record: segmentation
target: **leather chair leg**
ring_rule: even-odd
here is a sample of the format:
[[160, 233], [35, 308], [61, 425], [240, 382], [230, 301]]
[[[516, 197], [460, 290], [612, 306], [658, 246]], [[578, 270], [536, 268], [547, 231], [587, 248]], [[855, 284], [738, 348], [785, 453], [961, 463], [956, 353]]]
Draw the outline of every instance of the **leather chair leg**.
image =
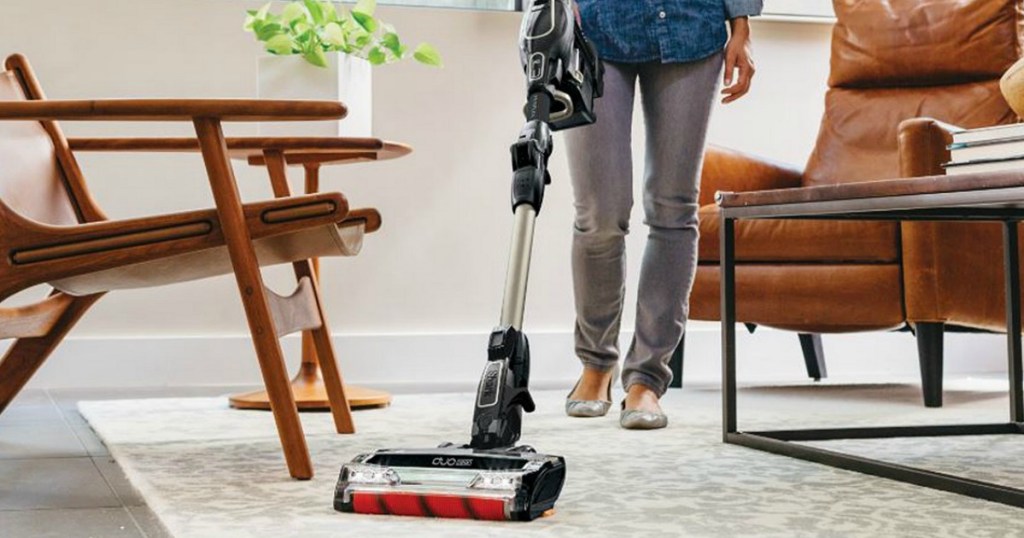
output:
[[916, 324], [916, 337], [920, 362], [923, 396], [926, 407], [941, 407], [943, 403], [943, 351], [944, 323], [921, 322]]
[[821, 337], [821, 334], [815, 334], [799, 333], [799, 338], [804, 358], [808, 376], [816, 381], [820, 380], [827, 377], [827, 372]]

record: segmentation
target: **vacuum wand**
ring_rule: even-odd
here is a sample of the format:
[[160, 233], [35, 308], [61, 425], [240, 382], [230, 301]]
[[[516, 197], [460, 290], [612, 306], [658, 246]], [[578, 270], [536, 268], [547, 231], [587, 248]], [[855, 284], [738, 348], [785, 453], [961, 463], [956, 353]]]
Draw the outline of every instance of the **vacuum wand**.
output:
[[506, 278], [505, 289], [500, 321], [500, 326], [507, 326], [520, 331], [523, 323], [534, 232], [537, 213], [535, 209], [528, 205], [521, 205], [514, 210], [514, 224], [511, 242], [509, 262]]
[[512, 192], [512, 202], [514, 221], [501, 317], [499, 327], [511, 327], [517, 330], [522, 330], [536, 217], [543, 202], [544, 187], [551, 182], [547, 169], [547, 162], [552, 150], [549, 120], [552, 99], [545, 90], [530, 94], [525, 110], [528, 120], [520, 135], [519, 139], [511, 148], [514, 173]]

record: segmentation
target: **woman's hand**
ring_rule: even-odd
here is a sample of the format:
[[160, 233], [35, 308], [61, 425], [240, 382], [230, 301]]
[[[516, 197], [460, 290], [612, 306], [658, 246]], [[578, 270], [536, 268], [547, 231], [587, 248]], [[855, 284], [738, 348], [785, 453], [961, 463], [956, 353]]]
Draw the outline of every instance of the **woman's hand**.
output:
[[749, 22], [747, 17], [741, 17], [730, 20], [731, 36], [725, 50], [725, 60], [724, 87], [721, 93], [725, 96], [722, 101], [723, 104], [728, 104], [742, 97], [749, 92], [752, 79], [755, 73], [754, 63], [752, 57]]

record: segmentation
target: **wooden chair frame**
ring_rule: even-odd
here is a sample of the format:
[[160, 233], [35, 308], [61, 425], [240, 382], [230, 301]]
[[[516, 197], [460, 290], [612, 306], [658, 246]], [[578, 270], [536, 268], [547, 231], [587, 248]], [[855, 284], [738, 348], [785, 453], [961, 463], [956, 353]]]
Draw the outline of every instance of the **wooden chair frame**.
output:
[[[313, 469], [289, 381], [274, 315], [252, 241], [327, 224], [364, 225], [369, 232], [381, 226], [375, 210], [349, 213], [347, 201], [339, 192], [292, 197], [284, 174], [287, 151], [320, 152], [333, 155], [366, 151], [360, 144], [340, 144], [337, 139], [226, 139], [222, 131], [223, 121], [291, 121], [340, 119], [347, 113], [343, 104], [332, 102], [236, 100], [141, 100], [47, 101], [26, 59], [18, 54], [6, 59], [6, 69], [16, 74], [28, 101], [0, 101], [0, 120], [38, 120], [53, 141], [57, 163], [79, 223], [73, 226], [50, 226], [24, 218], [0, 200], [0, 249], [7, 259], [0, 267], [0, 302], [21, 290], [60, 279], [222, 246], [228, 250], [290, 475], [301, 480], [313, 477]], [[169, 146], [202, 153], [216, 209], [118, 221], [108, 221], [89, 193], [85, 180], [57, 120], [120, 121], [190, 121], [196, 130], [196, 139], [123, 139], [80, 141], [89, 150], [130, 149], [134, 146]], [[55, 290], [45, 300], [33, 305], [0, 309], [2, 332], [17, 337], [0, 362], [0, 413], [4, 410], [87, 310], [104, 294], [74, 296]], [[293, 262], [296, 278], [312, 295], [320, 322], [309, 328], [321, 365], [337, 433], [355, 433], [311, 260]], [[230, 161], [232, 152], [243, 151], [266, 162], [276, 200], [243, 205]]]

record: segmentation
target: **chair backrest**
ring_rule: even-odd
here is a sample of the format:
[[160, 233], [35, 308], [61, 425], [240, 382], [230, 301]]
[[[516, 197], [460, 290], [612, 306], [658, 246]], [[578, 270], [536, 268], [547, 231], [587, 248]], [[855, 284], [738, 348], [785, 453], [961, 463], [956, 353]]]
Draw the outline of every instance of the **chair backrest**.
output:
[[902, 120], [925, 116], [968, 128], [987, 126], [1019, 121], [999, 92], [998, 79], [1021, 56], [1022, 0], [833, 0], [838, 19], [832, 37], [831, 71], [824, 115], [815, 148], [806, 167], [804, 182], [807, 186], [899, 177], [897, 130]]
[[[24, 218], [50, 225], [70, 225], [89, 220], [96, 220], [101, 214], [94, 205], [86, 190], [76, 163], [58, 126], [53, 122], [17, 121], [0, 121], [0, 203]], [[32, 100], [45, 98], [41, 91], [27, 62], [23, 57], [16, 55], [6, 59], [6, 71], [0, 72], [0, 100]]]

